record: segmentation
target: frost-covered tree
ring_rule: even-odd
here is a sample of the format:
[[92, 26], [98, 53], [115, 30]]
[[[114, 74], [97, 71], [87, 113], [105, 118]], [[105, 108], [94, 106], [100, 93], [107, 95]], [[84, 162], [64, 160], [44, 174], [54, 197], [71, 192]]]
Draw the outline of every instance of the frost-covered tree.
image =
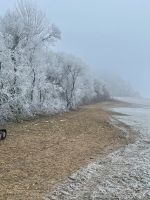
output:
[[32, 103], [34, 98], [37, 98], [36, 94], [39, 93], [35, 90], [35, 86], [38, 84], [39, 80], [43, 80], [45, 78], [43, 74], [42, 68], [45, 63], [41, 63], [42, 55], [40, 59], [38, 55], [42, 54], [44, 47], [53, 45], [56, 40], [60, 38], [60, 32], [58, 28], [53, 24], [49, 24], [46, 20], [44, 14], [33, 4], [29, 1], [18, 1], [17, 5], [14, 9], [7, 12], [4, 16], [0, 18], [0, 66], [1, 98], [2, 101], [4, 97], [10, 100], [9, 105], [11, 102], [10, 108], [13, 108], [12, 104], [16, 107], [15, 101], [23, 103], [22, 98], [26, 98], [26, 104], [29, 99]]
[[48, 80], [54, 85], [58, 87], [59, 95], [66, 103], [66, 107], [69, 109], [71, 109], [75, 107], [76, 105], [76, 93], [78, 88], [78, 84], [82, 75], [85, 64], [78, 59], [73, 56], [64, 54], [57, 54], [56, 57], [56, 62], [54, 67], [51, 72], [50, 70], [47, 76], [47, 80]]
[[64, 53], [55, 53], [50, 51], [50, 47], [60, 38], [60, 31], [54, 24], [50, 24], [46, 19], [45, 15], [30, 1], [18, 1], [18, 2], [15, 8], [9, 11], [3, 16], [0, 19], [0, 113], [1, 111], [0, 121], [13, 120], [20, 120], [20, 118], [24, 118], [29, 116], [33, 116], [37, 114], [59, 112], [62, 110], [67, 110], [75, 108], [81, 104], [89, 103], [101, 100], [104, 95], [107, 96], [107, 90], [100, 82], [96, 82], [85, 73], [85, 69], [87, 69], [87, 65], [79, 59], [71, 55], [68, 55]]
[[95, 97], [94, 98], [95, 102], [98, 102], [102, 100], [106, 100], [110, 98], [110, 95], [107, 88], [106, 87], [106, 86], [103, 82], [98, 79], [94, 79], [94, 87]]
[[91, 78], [89, 76], [87, 80], [86, 78], [83, 82], [83, 88], [81, 94], [82, 94], [81, 103], [82, 104], [87, 104], [96, 103], [101, 101], [108, 100], [110, 99], [110, 95], [107, 88], [105, 84], [100, 78], [94, 78], [96, 77]]
[[5, 16], [1, 20], [1, 26], [0, 30], [6, 47], [10, 53], [10, 60], [13, 67], [14, 75], [14, 79], [13, 83], [15, 90], [17, 87], [17, 72], [19, 67], [26, 67], [23, 65], [27, 65], [30, 72], [30, 76], [32, 79], [30, 89], [31, 89], [30, 100], [33, 101], [33, 96], [36, 79], [36, 69], [37, 65], [36, 58], [37, 58], [36, 53], [45, 45], [49, 45], [53, 44], [56, 40], [60, 38], [60, 32], [58, 28], [54, 25], [47, 22], [43, 13], [33, 4], [29, 1], [18, 1], [16, 8], [14, 10], [7, 12]]

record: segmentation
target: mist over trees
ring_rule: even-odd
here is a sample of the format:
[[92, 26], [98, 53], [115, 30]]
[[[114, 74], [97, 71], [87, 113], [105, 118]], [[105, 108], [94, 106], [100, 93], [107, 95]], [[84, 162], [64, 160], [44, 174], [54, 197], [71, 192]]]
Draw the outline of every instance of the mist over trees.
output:
[[51, 46], [55, 44], [61, 37], [61, 32], [57, 26], [48, 22], [44, 14], [30, 1], [19, 1], [14, 9], [8, 11], [5, 15], [0, 17], [0, 114], [0, 121], [18, 120], [39, 114], [52, 113], [73, 109], [80, 105], [107, 99], [110, 97], [109, 93], [105, 85], [98, 79], [91, 78], [86, 71], [88, 70], [88, 66], [78, 58], [64, 53], [55, 53], [51, 51]]
[[136, 91], [135, 91], [131, 85], [126, 81], [124, 80], [119, 76], [115, 74], [111, 73], [111, 74], [107, 72], [101, 72], [101, 80], [103, 80], [104, 81], [107, 88], [111, 96], [116, 97], [138, 97], [141, 95]]

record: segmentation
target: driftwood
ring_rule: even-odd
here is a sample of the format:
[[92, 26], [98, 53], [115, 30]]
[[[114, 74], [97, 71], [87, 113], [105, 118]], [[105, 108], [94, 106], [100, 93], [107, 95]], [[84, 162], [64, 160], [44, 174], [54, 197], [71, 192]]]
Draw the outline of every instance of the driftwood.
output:
[[0, 140], [4, 140], [6, 138], [7, 134], [7, 130], [5, 129], [0, 129]]

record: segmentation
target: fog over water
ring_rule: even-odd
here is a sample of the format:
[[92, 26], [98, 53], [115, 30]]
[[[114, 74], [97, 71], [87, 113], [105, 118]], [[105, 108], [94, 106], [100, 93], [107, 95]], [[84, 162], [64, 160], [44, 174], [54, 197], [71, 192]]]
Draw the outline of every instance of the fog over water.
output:
[[[149, 55], [150, 49], [150, 28], [149, 24], [150, 16], [150, 1], [148, 0], [141, 1], [141, 0], [91, 0], [36, 0], [35, 1], [42, 10], [46, 12], [47, 17], [59, 27], [62, 33], [62, 39], [57, 44], [55, 48], [56, 50], [68, 52], [82, 58], [84, 60], [89, 64], [93, 73], [101, 72], [103, 70], [115, 73], [119, 75], [130, 82], [136, 90], [137, 90], [145, 97], [150, 97], [149, 91], [150, 87], [150, 59]], [[4, 14], [7, 9], [13, 7], [15, 0], [0, 0], [0, 13]]]

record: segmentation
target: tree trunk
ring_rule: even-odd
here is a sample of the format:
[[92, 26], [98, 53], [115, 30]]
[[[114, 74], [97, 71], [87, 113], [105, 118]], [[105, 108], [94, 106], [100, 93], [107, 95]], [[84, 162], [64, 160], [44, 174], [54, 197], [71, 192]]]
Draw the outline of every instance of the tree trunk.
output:
[[32, 68], [33, 76], [32, 84], [31, 95], [31, 102], [33, 102], [34, 94], [34, 90], [36, 78], [35, 70], [33, 69]]

